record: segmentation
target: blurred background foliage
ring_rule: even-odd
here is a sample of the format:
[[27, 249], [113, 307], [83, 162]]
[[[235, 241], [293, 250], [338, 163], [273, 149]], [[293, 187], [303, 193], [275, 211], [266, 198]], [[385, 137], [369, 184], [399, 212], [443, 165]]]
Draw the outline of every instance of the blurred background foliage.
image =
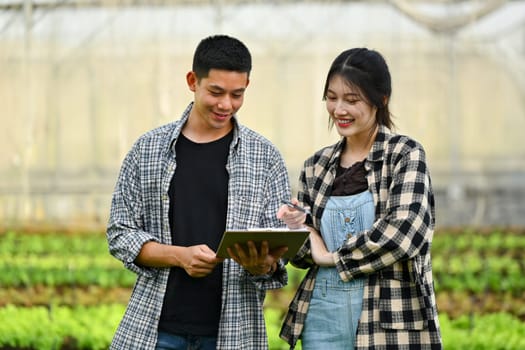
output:
[[[10, 321], [0, 323], [0, 349], [106, 349], [125, 309], [136, 276], [108, 254], [105, 233], [27, 233], [10, 231], [0, 234], [0, 319]], [[524, 231], [498, 230], [448, 230], [436, 232], [432, 249], [436, 295], [446, 349], [522, 349], [525, 345], [525, 265], [523, 257], [525, 246]], [[278, 336], [284, 314], [305, 271], [287, 265], [290, 283], [284, 288], [268, 292], [265, 304], [265, 312], [271, 349], [286, 349], [285, 343]]]

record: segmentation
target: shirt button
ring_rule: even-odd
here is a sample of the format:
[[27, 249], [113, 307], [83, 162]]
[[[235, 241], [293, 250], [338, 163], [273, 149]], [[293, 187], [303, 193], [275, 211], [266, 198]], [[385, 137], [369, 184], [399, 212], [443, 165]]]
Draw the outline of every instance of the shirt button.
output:
[[349, 217], [345, 217], [344, 221], [346, 222], [344, 223], [349, 223], [350, 222], [350, 218]]

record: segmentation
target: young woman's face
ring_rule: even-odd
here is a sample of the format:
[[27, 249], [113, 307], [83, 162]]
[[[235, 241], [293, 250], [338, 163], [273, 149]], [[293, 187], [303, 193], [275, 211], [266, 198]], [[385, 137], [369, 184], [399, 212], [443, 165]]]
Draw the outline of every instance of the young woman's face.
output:
[[198, 127], [202, 130], [208, 130], [211, 132], [219, 132], [231, 129], [231, 118], [241, 107], [243, 103], [245, 90], [249, 82], [248, 73], [243, 73], [223, 70], [211, 69], [207, 77], [203, 78], [199, 81], [193, 72], [188, 73], [187, 78], [189, 89], [194, 92], [194, 104], [191, 116], [195, 116]]
[[376, 125], [376, 116], [377, 108], [367, 102], [358, 90], [349, 86], [341, 76], [335, 75], [330, 79], [326, 95], [326, 108], [339, 134], [345, 137], [357, 137], [366, 135], [369, 136], [371, 132]]

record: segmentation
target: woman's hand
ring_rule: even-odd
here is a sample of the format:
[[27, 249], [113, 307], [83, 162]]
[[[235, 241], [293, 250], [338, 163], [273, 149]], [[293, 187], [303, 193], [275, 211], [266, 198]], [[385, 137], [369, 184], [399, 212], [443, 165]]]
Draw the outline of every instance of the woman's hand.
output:
[[[286, 224], [289, 229], [298, 229], [303, 228], [305, 223], [307, 214], [304, 212], [296, 209], [288, 205], [284, 204], [279, 209], [276, 214], [277, 218], [281, 220]], [[294, 199], [290, 202], [297, 205], [298, 203], [298, 199]]]
[[328, 250], [322, 238], [318, 232], [314, 228], [309, 228], [310, 234], [309, 236], [311, 244], [311, 249], [312, 257], [315, 263], [320, 266], [335, 266], [335, 264], [332, 253], [328, 251]]

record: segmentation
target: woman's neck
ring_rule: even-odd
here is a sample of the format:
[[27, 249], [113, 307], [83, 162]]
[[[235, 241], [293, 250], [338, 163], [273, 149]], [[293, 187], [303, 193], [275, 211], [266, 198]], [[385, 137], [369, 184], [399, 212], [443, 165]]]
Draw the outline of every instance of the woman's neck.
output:
[[378, 127], [377, 125], [368, 133], [364, 133], [360, 135], [357, 135], [346, 137], [346, 143], [343, 151], [341, 155], [340, 164], [342, 167], [347, 168], [351, 166], [355, 163], [361, 161], [367, 157], [371, 149], [378, 131]]

